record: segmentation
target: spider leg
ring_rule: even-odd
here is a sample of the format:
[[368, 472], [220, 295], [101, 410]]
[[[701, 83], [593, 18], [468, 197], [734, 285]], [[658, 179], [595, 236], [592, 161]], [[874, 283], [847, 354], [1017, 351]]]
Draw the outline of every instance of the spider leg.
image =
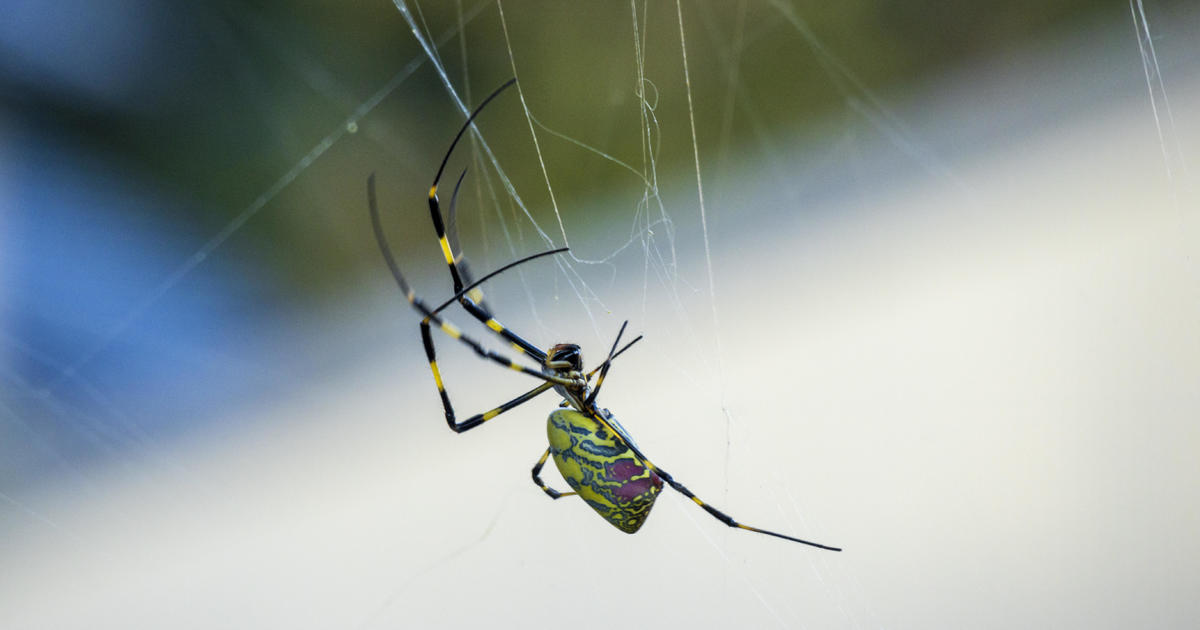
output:
[[[728, 515], [703, 501], [682, 484], [674, 479], [671, 475], [642, 457], [644, 464], [653, 471], [665, 482], [674, 489], [690, 499], [715, 518], [728, 526], [771, 536], [831, 551], [841, 551], [840, 548], [825, 545], [739, 523]], [[639, 454], [636, 448], [630, 445], [634, 452]]]
[[[455, 261], [459, 269], [461, 280], [468, 285], [473, 284], [474, 280], [469, 265], [459, 241], [456, 217], [457, 200], [467, 169], [464, 169], [460, 174], [453, 191], [446, 219], [446, 230], [448, 241], [452, 251], [455, 252]], [[486, 302], [482, 290], [478, 288], [470, 289], [468, 294], [475, 303], [484, 311], [491, 313], [491, 309]]]
[[532, 469], [531, 473], [533, 481], [538, 486], [552, 499], [558, 499], [562, 497], [576, 495], [577, 493], [573, 491], [569, 492], [561, 492], [554, 489], [545, 484], [540, 477], [540, 473], [551, 452], [548, 447], [544, 453]]
[[640, 335], [628, 343], [615, 353], [603, 363], [594, 368], [585, 375], [588, 380], [598, 372], [606, 368], [606, 366], [643, 338], [644, 336]]
[[495, 417], [527, 402], [553, 387], [553, 383], [544, 383], [525, 393], [491, 410], [473, 416], [461, 422], [456, 422], [453, 410], [447, 394], [441, 384], [440, 376], [435, 370], [435, 380], [439, 386], [439, 391], [446, 414], [447, 423], [451, 429], [457, 433], [461, 433], [474, 428]]
[[574, 386], [579, 385], [574, 380], [544, 374], [536, 369], [515, 363], [512, 359], [485, 348], [477, 341], [463, 333], [460, 329], [428, 307], [416, 294], [401, 273], [388, 245], [382, 229], [376, 196], [373, 173], [368, 179], [368, 201], [374, 232], [382, 254], [394, 278], [412, 307], [424, 317], [421, 323], [422, 337], [435, 379], [441, 389], [441, 377], [436, 365], [436, 359], [431, 336], [429, 332], [431, 324], [435, 324], [442, 332], [468, 346], [479, 356], [490, 360], [510, 369], [524, 373], [547, 382], [566, 386]]
[[[510, 343], [512, 347], [540, 362], [545, 361], [546, 355], [544, 351], [510, 330], [493, 317], [491, 313], [479, 305], [469, 293], [459, 296], [459, 302], [470, 315], [482, 323], [489, 329]], [[447, 235], [437, 196], [438, 186], [436, 180], [429, 190], [428, 201], [432, 223], [454, 284], [455, 293], [462, 293], [465, 283], [471, 282], [459, 267], [458, 262], [463, 256], [456, 256]]]
[[[464, 274], [457, 264], [461, 256], [456, 257], [450, 239], [447, 234], [437, 195], [440, 180], [450, 157], [461, 138], [481, 111], [498, 95], [517, 81], [513, 78], [498, 88], [482, 101], [468, 117], [450, 145], [436, 174], [428, 194], [428, 201], [431, 219], [454, 284], [454, 293], [463, 292], [464, 282], [470, 283], [469, 273]], [[513, 348], [535, 359], [540, 363], [546, 359], [545, 352], [510, 330], [495, 319], [487, 309], [482, 307], [469, 295], [460, 295], [459, 302], [468, 313], [511, 344]], [[451, 209], [455, 206], [458, 190], [462, 180], [461, 175], [451, 198]]]
[[[592, 406], [604, 382], [606, 376], [613, 360], [620, 340], [628, 324], [628, 320], [624, 321], [606, 359], [600, 368], [600, 372], [595, 386], [591, 392], [585, 400], [585, 406]], [[631, 344], [639, 340], [642, 337], [637, 338]]]
[[[436, 377], [438, 373], [436, 366], [436, 358], [432, 338], [429, 332], [432, 324], [436, 324], [442, 332], [468, 346], [479, 356], [490, 360], [515, 371], [521, 372], [550, 383], [571, 387], [578, 384], [576, 380], [548, 375], [537, 370], [517, 363], [510, 358], [485, 348], [477, 341], [466, 335], [452, 323], [437, 316], [430, 314], [421, 321], [422, 336], [427, 356], [430, 360]], [[420, 313], [431, 313], [429, 309], [419, 297], [413, 296], [410, 302]]]
[[[430, 320], [427, 316], [420, 324], [422, 339], [426, 354], [443, 406], [446, 420], [449, 427], [458, 433], [474, 428], [502, 413], [528, 401], [546, 391], [561, 381], [571, 381], [546, 375], [525, 366], [513, 363], [511, 359], [482, 348], [475, 342], [461, 335], [454, 337], [469, 344], [480, 356], [491, 359], [512, 369], [526, 373], [546, 381], [532, 390], [490, 411], [473, 416], [460, 423], [456, 421], [456, 417], [437, 364], [436, 354], [432, 337]], [[446, 331], [449, 322], [441, 322], [441, 330]], [[420, 304], [419, 300], [414, 305]]]

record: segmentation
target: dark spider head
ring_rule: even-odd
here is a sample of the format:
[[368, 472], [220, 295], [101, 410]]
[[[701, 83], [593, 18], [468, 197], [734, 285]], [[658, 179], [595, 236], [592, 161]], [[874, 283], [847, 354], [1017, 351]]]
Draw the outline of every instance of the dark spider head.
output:
[[576, 380], [576, 384], [569, 386], [558, 384], [554, 384], [554, 390], [578, 409], [582, 409], [588, 393], [588, 387], [583, 375], [582, 358], [580, 347], [575, 344], [556, 344], [549, 349], [542, 370], [544, 374]]
[[575, 344], [556, 344], [549, 350], [545, 365], [548, 370], [555, 372], [581, 372], [583, 368], [581, 351], [579, 346]]

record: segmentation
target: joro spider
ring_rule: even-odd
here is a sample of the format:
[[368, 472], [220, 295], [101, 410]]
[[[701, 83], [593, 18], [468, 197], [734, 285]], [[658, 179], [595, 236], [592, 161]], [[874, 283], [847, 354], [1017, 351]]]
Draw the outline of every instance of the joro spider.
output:
[[[453, 282], [455, 295], [435, 308], [430, 308], [412, 289], [399, 269], [383, 232], [376, 199], [374, 173], [368, 177], [368, 201], [373, 229], [386, 264], [409, 303], [421, 315], [420, 330], [425, 351], [443, 406], [448, 427], [458, 433], [466, 432], [552, 389], [563, 398], [560, 408], [549, 414], [547, 426], [549, 446], [531, 470], [533, 482], [554, 500], [576, 494], [614, 527], [631, 534], [640, 530], [665, 482], [726, 525], [832, 551], [841, 549], [743, 524], [700, 499], [671, 475], [650, 461], [609, 410], [599, 407], [595, 402], [613, 360], [643, 337], [639, 336], [617, 350], [628, 321], [623, 323], [605, 361], [585, 374], [579, 345], [559, 342], [545, 352], [498, 322], [475, 289], [496, 274], [534, 259], [567, 251], [566, 247], [535, 254], [511, 263], [473, 282], [453, 234], [448, 235], [438, 201], [438, 184], [453, 150], [474, 119], [498, 95], [517, 81], [514, 77], [494, 91], [472, 112], [455, 137], [441, 163], [428, 194], [431, 219]], [[471, 348], [478, 356], [543, 381], [540, 385], [491, 410], [458, 422], [436, 361], [432, 326]], [[455, 302], [516, 350], [537, 362], [538, 368], [527, 367], [486, 348], [441, 316], [441, 312]], [[563, 492], [550, 487], [540, 478], [540, 472], [550, 456], [573, 491]], [[453, 221], [458, 191], [466, 171], [459, 178], [451, 197], [450, 214]], [[588, 385], [598, 372], [594, 388]]]

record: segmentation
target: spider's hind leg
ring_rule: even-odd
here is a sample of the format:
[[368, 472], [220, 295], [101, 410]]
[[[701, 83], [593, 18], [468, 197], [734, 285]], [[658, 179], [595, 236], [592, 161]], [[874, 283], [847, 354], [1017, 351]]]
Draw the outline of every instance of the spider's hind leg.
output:
[[561, 492], [554, 489], [545, 484], [540, 477], [540, 473], [551, 452], [548, 447], [544, 453], [535, 465], [531, 471], [533, 482], [537, 485], [552, 499], [558, 499], [562, 497], [576, 495], [577, 493], [573, 491], [569, 492]]
[[[645, 465], [655, 472], [660, 478], [674, 489], [688, 498], [715, 518], [728, 526], [767, 535], [831, 551], [841, 551], [842, 549], [751, 526], [740, 523], [728, 515], [699, 498], [681, 483], [676, 480], [667, 472], [647, 461], [643, 458]], [[641, 454], [635, 448], [636, 453]]]

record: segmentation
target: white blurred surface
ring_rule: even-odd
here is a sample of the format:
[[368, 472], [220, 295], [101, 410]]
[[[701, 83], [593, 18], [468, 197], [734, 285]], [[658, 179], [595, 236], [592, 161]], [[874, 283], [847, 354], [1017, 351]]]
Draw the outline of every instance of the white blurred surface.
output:
[[[528, 481], [528, 470], [544, 448], [545, 398], [462, 437], [445, 429], [409, 312], [394, 318], [413, 335], [405, 348], [383, 348], [340, 381], [314, 384], [305, 397], [252, 408], [226, 433], [180, 445], [155, 472], [120, 466], [90, 475], [88, 492], [50, 490], [40, 510], [17, 514], [0, 575], [0, 626], [7, 628], [255, 627], [328, 628], [608, 627], [631, 624], [670, 627], [1182, 627], [1200, 617], [1200, 542], [1200, 457], [1200, 325], [1196, 180], [1184, 172], [1169, 180], [1145, 95], [1103, 103], [950, 167], [953, 177], [928, 177], [828, 200], [804, 215], [771, 217], [762, 231], [713, 236], [727, 424], [717, 396], [696, 396], [704, 382], [684, 369], [660, 370], [670, 343], [652, 335], [616, 365], [603, 397], [651, 457], [701, 495], [742, 521], [847, 548], [835, 555], [727, 529], [670, 492], [639, 535], [623, 536], [572, 499], [552, 503]], [[1200, 83], [1170, 83], [1177, 120], [1171, 139], [1196, 155]], [[745, 205], [783, 204], [767, 181]], [[970, 116], [943, 101], [947, 121]], [[624, 312], [600, 322], [614, 331]]]

